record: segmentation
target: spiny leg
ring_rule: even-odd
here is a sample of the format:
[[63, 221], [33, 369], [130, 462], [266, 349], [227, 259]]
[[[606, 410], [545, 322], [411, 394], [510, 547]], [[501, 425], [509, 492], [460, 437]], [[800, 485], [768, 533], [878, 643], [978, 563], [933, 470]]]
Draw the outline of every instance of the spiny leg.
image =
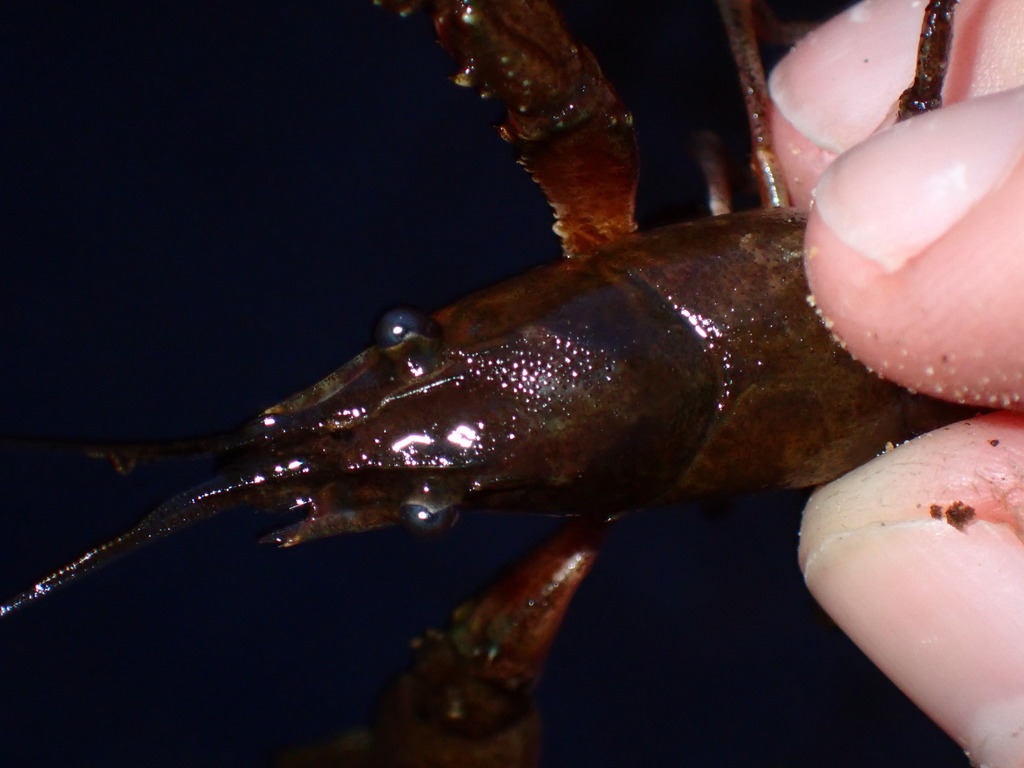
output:
[[767, 111], [769, 102], [764, 71], [757, 45], [756, 22], [752, 0], [718, 0], [718, 6], [725, 25], [733, 57], [737, 66], [744, 96], [751, 138], [752, 152], [751, 162], [755, 175], [761, 201], [764, 207], [785, 207], [790, 204], [788, 192], [782, 182], [780, 170], [771, 138]]
[[584, 253], [636, 230], [635, 201], [638, 161], [632, 119], [590, 51], [571, 37], [559, 12], [549, 0], [377, 0], [384, 7], [403, 14], [422, 7], [432, 15], [440, 42], [456, 61], [461, 71], [454, 78], [458, 84], [475, 87], [484, 97], [498, 97], [508, 109], [500, 134], [517, 148], [520, 162], [543, 190], [556, 215], [555, 228], [567, 256]]

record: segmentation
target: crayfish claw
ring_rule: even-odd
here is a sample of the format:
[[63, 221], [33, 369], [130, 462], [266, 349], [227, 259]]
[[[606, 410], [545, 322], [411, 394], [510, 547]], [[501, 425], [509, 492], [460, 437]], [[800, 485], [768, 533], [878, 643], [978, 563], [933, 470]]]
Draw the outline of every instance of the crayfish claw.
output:
[[[411, 669], [399, 677], [383, 698], [370, 742], [363, 731], [352, 731], [331, 742], [294, 753], [280, 765], [297, 768], [315, 764], [346, 766], [387, 765], [486, 768], [495, 765], [494, 755], [502, 755], [502, 765], [533, 766], [540, 760], [540, 719], [531, 695], [572, 597], [594, 562], [608, 524], [599, 518], [577, 517], [567, 522], [555, 535], [542, 543], [480, 595], [456, 608], [451, 625], [445, 632], [430, 630], [413, 643], [415, 660]], [[322, 763], [301, 762], [319, 757], [336, 761]]]

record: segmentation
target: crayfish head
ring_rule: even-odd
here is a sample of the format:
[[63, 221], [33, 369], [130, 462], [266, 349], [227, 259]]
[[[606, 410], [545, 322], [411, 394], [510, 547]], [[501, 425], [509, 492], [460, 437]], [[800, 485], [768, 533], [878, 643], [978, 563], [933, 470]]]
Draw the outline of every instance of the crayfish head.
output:
[[91, 455], [111, 457], [118, 466], [175, 455], [217, 454], [220, 468], [215, 479], [166, 501], [126, 533], [93, 549], [0, 607], [0, 616], [154, 540], [228, 508], [244, 505], [300, 515], [299, 520], [262, 539], [285, 547], [327, 536], [400, 524], [418, 534], [435, 534], [452, 526], [460, 508], [603, 516], [658, 502], [677, 477], [679, 464], [698, 449], [713, 409], [716, 380], [690, 327], [666, 326], [661, 305], [650, 310], [649, 291], [618, 274], [591, 269], [583, 260], [547, 266], [469, 297], [431, 316], [404, 308], [387, 313], [377, 327], [375, 344], [320, 382], [269, 409], [234, 434], [166, 445], [78, 446]]
[[286, 546], [325, 536], [400, 524], [420, 535], [444, 531], [456, 521], [459, 508], [604, 516], [656, 502], [677, 476], [679, 464], [698, 447], [713, 409], [716, 375], [708, 366], [696, 333], [667, 324], [650, 306], [648, 293], [620, 276], [563, 263], [538, 270], [472, 296], [431, 316], [404, 308], [387, 313], [378, 324], [375, 345], [314, 386], [265, 411], [248, 429], [248, 437], [225, 457], [230, 474], [244, 473], [247, 466], [266, 466], [268, 455], [279, 477], [250, 492], [250, 505], [303, 512], [304, 519], [264, 539]]
[[223, 457], [226, 476], [251, 475], [256, 466], [263, 481], [248, 488], [246, 504], [304, 514], [301, 520], [263, 539], [287, 547], [321, 537], [399, 524], [417, 535], [432, 535], [452, 527], [461, 509], [606, 514], [636, 500], [620, 487], [631, 445], [657, 429], [617, 386], [629, 375], [621, 359], [578, 329], [529, 322], [506, 329], [467, 327], [443, 312], [435, 319], [404, 309], [386, 314], [377, 330], [377, 344], [317, 385], [264, 412], [247, 430], [248, 437]]

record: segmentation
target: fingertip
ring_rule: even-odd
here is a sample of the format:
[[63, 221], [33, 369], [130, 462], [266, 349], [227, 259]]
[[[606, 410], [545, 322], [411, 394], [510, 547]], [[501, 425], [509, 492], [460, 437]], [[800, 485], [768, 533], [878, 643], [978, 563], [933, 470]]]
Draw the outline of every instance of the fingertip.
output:
[[1024, 327], [1024, 307], [1018, 289], [1024, 282], [1024, 220], [1019, 215], [1019, 201], [1024, 198], [1024, 88], [954, 106], [913, 120], [877, 136], [837, 160], [823, 176], [809, 222], [806, 241], [808, 278], [818, 307], [854, 356], [887, 378], [915, 390], [943, 398], [987, 407], [1018, 408], [1024, 398], [1024, 359], [1019, 352], [1020, 328]]
[[[801, 531], [801, 565], [812, 593], [840, 626], [895, 683], [966, 749], [975, 764], [996, 767], [1019, 766], [1024, 758], [1024, 740], [1017, 737], [1024, 723], [1024, 615], [1024, 546], [1021, 539], [1022, 522], [1017, 513], [1022, 491], [1016, 488], [1024, 452], [1024, 417], [1003, 414], [967, 421], [912, 441], [816, 492], [807, 507]], [[950, 518], [950, 507], [961, 511]]]
[[837, 237], [892, 273], [955, 226], [977, 203], [1003, 184], [1024, 154], [1024, 89], [1016, 89], [977, 99], [906, 121], [861, 144], [833, 163], [821, 180], [815, 195], [817, 211]]
[[[894, 122], [896, 101], [913, 78], [922, 18], [922, 3], [899, 0], [865, 0], [809, 33], [771, 72], [768, 84], [776, 115], [774, 132], [784, 173], [794, 189], [793, 199], [803, 206], [809, 198], [802, 186], [813, 186], [823, 164], [811, 148], [830, 159], [852, 148], [872, 134]], [[963, 3], [957, 12], [952, 51], [942, 96], [947, 105], [1024, 85], [1024, 47], [1019, 44], [1024, 26], [1024, 6], [1017, 0], [988, 0], [984, 3]]]
[[780, 61], [769, 77], [769, 92], [773, 101], [786, 120], [813, 145], [833, 154], [844, 152], [868, 136], [892, 116], [892, 105], [912, 78], [915, 64], [915, 42], [921, 26], [921, 10], [916, 4], [867, 0], [853, 6], [809, 33]]

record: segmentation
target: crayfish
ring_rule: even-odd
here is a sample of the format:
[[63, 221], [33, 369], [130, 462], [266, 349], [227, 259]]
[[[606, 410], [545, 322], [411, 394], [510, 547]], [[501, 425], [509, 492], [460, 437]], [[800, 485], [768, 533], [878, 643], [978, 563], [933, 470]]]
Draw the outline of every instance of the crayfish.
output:
[[[76, 429], [120, 437], [166, 432], [166, 438], [207, 430], [212, 423], [226, 432], [237, 419], [224, 415], [229, 396], [273, 370], [271, 387], [283, 392], [245, 392], [246, 406], [254, 410], [294, 387], [294, 381], [313, 380], [344, 352], [336, 329], [363, 322], [369, 313], [363, 301], [384, 292], [392, 303], [443, 306], [496, 274], [483, 275], [491, 262], [499, 262], [503, 275], [513, 271], [505, 257], [507, 251], [526, 252], [537, 266], [558, 246], [552, 238], [537, 245], [533, 228], [543, 235], [549, 222], [541, 196], [476, 125], [442, 151], [435, 148], [453, 128], [447, 105], [471, 113], [465, 93], [433, 88], [413, 112], [420, 112], [419, 133], [430, 140], [414, 148], [385, 132], [410, 117], [396, 112], [402, 100], [389, 96], [394, 81], [423, 74], [424, 81], [435, 79], [446, 65], [438, 55], [435, 69], [417, 73], [421, 54], [404, 51], [401, 63], [371, 53], [376, 38], [363, 33], [363, 23], [385, 35], [408, 35], [402, 45], [422, 48], [423, 27], [404, 26], [374, 9], [344, 10], [360, 18], [348, 26], [333, 18], [334, 28], [321, 22], [304, 29], [316, 38], [330, 38], [307, 52], [306, 43], [292, 39], [285, 55], [275, 49], [280, 40], [270, 34], [279, 24], [267, 12], [265, 37], [229, 36], [232, 46], [201, 48], [204, 66], [184, 76], [186, 92], [199, 103], [177, 104], [170, 110], [195, 140], [178, 158], [167, 153], [159, 161], [172, 183], [166, 193], [184, 195], [195, 184], [200, 192], [209, 179], [192, 177], [195, 156], [210, 177], [229, 176], [248, 166], [260, 167], [257, 175], [233, 186], [230, 192], [211, 192], [209, 200], [193, 209], [195, 217], [222, 218], [226, 210], [239, 214], [217, 238], [227, 238], [226, 231], [256, 231], [254, 240], [221, 246], [241, 258], [233, 268], [212, 254], [199, 223], [182, 219], [182, 213], [159, 214], [141, 226], [157, 243], [153, 261], [177, 259], [180, 251], [203, 244], [197, 266], [134, 267], [132, 284], [181, 280], [164, 307], [143, 297], [127, 321], [121, 313], [105, 331], [94, 326], [85, 339], [79, 337], [61, 355], [73, 359], [83, 347], [110, 376], [109, 356], [117, 354], [123, 381], [114, 392], [96, 392], [80, 373], [69, 374], [64, 366], [21, 384], [6, 401], [20, 404], [4, 425], [8, 432], [65, 433], [71, 417]], [[500, 334], [511, 324], [502, 318], [499, 294], [478, 294], [470, 311], [456, 310], [431, 316], [406, 310], [384, 316], [387, 321], [377, 327], [376, 346], [313, 391], [265, 411], [235, 436], [201, 443], [204, 450], [220, 455], [219, 480], [190, 492], [160, 511], [136, 540], [126, 540], [126, 550], [194, 517], [242, 503], [294, 511], [293, 519], [269, 540], [290, 545], [335, 533], [401, 523], [426, 534], [453, 524], [456, 508], [466, 508], [454, 537], [471, 537], [460, 529], [471, 528], [476, 536], [511, 538], [513, 528], [528, 526], [528, 537], [536, 537], [546, 520], [473, 520], [473, 507], [592, 514], [604, 521], [636, 507], [779, 487], [805, 487], [827, 480], [883, 448], [885, 444], [949, 417], [944, 407], [920, 401], [872, 377], [832, 346], [808, 309], [791, 323], [809, 346], [817, 345], [825, 368], [840, 367], [852, 382], [838, 385], [849, 412], [836, 421], [876, 419], [877, 428], [863, 436], [842, 434], [841, 441], [857, 445], [838, 459], [819, 435], [819, 443], [798, 446], [784, 467], [770, 467], [765, 456], [738, 456], [733, 448], [739, 437], [715, 422], [718, 413], [733, 406], [718, 388], [721, 370], [699, 371], [683, 378], [692, 389], [685, 398], [697, 406], [665, 417], [680, 389], [657, 379], [683, 366], [668, 350], [681, 342], [696, 358], [701, 345], [723, 331], [711, 313], [687, 309], [692, 320], [670, 329], [676, 287], [661, 286], [659, 300], [664, 305], [652, 319], [636, 309], [640, 300], [660, 291], [633, 278], [632, 293], [616, 304], [620, 275], [629, 274], [629, 253], [621, 263], [587, 272], [586, 259], [590, 250], [610, 243], [612, 248], [630, 238], [632, 212], [619, 201], [611, 204], [620, 220], [603, 230], [603, 212], [598, 226], [567, 224], [573, 218], [563, 216], [562, 244], [592, 283], [594, 303], [583, 307], [581, 320], [568, 308], [565, 328], [540, 324], [526, 335], [531, 345], [501, 344], [500, 353], [515, 359], [515, 370], [528, 370], [528, 377], [512, 374], [504, 381], [491, 374], [505, 362], [485, 359], [487, 333]], [[40, 611], [25, 612], [24, 621], [3, 623], [7, 662], [33, 654], [23, 682], [8, 674], [13, 706], [45, 687], [37, 682], [43, 664], [54, 666], [58, 646], [78, 658], [56, 675], [73, 693], [48, 691], [45, 702], [27, 702], [28, 721], [46, 716], [55, 741], [74, 740], [64, 754], [86, 754], [79, 762], [117, 766], [118, 762], [158, 765], [163, 751], [167, 764], [243, 764], [247, 756], [234, 752], [229, 759], [218, 735], [230, 727], [222, 719], [225, 711], [243, 710], [247, 733], [269, 729], [269, 723], [302, 708], [304, 725], [288, 735], [314, 740], [347, 717], [354, 723], [366, 719], [365, 711], [338, 712], [338, 700], [361, 702], [372, 695], [355, 687], [354, 672], [398, 666], [403, 641], [427, 624], [441, 624], [452, 594], [468, 592], [465, 581], [494, 573], [496, 554], [468, 541], [472, 554], [440, 541], [426, 556], [396, 531], [298, 548], [288, 554], [312, 550], [302, 577], [290, 572], [299, 557], [284, 557], [270, 551], [236, 562], [237, 544], [225, 555], [229, 530], [217, 522], [193, 529], [179, 545], [182, 570], [195, 574], [169, 575], [153, 556], [138, 563], [131, 582], [117, 587], [113, 569], [99, 588], [119, 590], [90, 598], [80, 589], [77, 608], [66, 599], [66, 610], [78, 611], [101, 626], [99, 630], [54, 612], [44, 617]], [[646, 709], [640, 722], [649, 722], [652, 709], [675, 711], [668, 722], [707, 717], [709, 723], [737, 704], [724, 706], [710, 694], [718, 688], [697, 684], [698, 704], [682, 716], [678, 698], [690, 696], [691, 676], [704, 676], [706, 662], [680, 650], [676, 638], [691, 631], [694, 606], [676, 604], [677, 581], [653, 617], [654, 604], [634, 602], [647, 585], [626, 573], [615, 572], [619, 590], [614, 608], [596, 609], [611, 617], [610, 626], [623, 623], [626, 637], [640, 629], [669, 650], [640, 688], [605, 700], [603, 680], [608, 670], [588, 669], [591, 691], [571, 706], [548, 703], [547, 709], [570, 709], [566, 718], [587, 726], [583, 730], [597, 746], [593, 758], [574, 746], [547, 748], [549, 764], [609, 764], [627, 763], [627, 758], [610, 756], [610, 722], [622, 723], [628, 710]], [[62, 471], [59, 489], [35, 458], [10, 458], [8, 486], [17, 485], [29, 493], [16, 507], [46, 517], [32, 534], [12, 534], [30, 561], [13, 563], [10, 581], [37, 565], [37, 550], [46, 547], [72, 549], [108, 528], [106, 519], [92, 520], [117, 498], [117, 507], [131, 509], [119, 491], [107, 490], [102, 511], [93, 500], [104, 497], [87, 491], [83, 479]], [[526, 452], [503, 453], [504, 466], [515, 470], [476, 472], [470, 451], [484, 454], [493, 440], [489, 421], [454, 420], [438, 435], [412, 430], [407, 420], [424, 411], [411, 384], [448, 366], [462, 366], [438, 378], [438, 386], [457, 380], [474, 392], [476, 381], [530, 391], [495, 418], [504, 439], [528, 442], [533, 434], [543, 436]], [[407, 161], [420, 153], [431, 160], [429, 165], [441, 177], [465, 142], [479, 142], [482, 160], [473, 160], [474, 187], [436, 189], [406, 195], [397, 182]], [[570, 443], [561, 440], [573, 431], [572, 419], [522, 425], [574, 386], [571, 381], [546, 379], [546, 368], [564, 359], [568, 368], [554, 376], [589, 377], [586, 393], [570, 395], [572, 406], [593, 410], [588, 426], [601, 422], [602, 430], [591, 433], [590, 447], [609, 440], [591, 465], [579, 458], [587, 431], [574, 435]], [[169, 677], [119, 695], [108, 708], [82, 714], [88, 702], [111, 700], [106, 696], [111, 675], [122, 674], [87, 658], [77, 644], [82, 634], [111, 654], [104, 665], [119, 663], [122, 655], [143, 652], [132, 678], [167, 672]], [[232, 116], [231, 134], [196, 140], [204, 134], [210, 106], [263, 89], [263, 77], [303, 83], [301, 92], [284, 85], [279, 101], [251, 103]], [[627, 646], [603, 659], [577, 645], [606, 630], [581, 622], [563, 635], [549, 674], [575, 654], [575, 664], [621, 667], [624, 678], [635, 675]], [[535, 272], [518, 294], [515, 310], [537, 303], [536, 316], [573, 306], [571, 290], [561, 291], [564, 269]], [[666, 453], [699, 457], [709, 434], [729, 448], [723, 452], [731, 463], [700, 459], [697, 474], [680, 484], [668, 477], [674, 470], [643, 460], [625, 465], [624, 456]], [[764, 247], [799, 252], [800, 217], [792, 213], [749, 217], [750, 232], [763, 237]], [[298, 126], [290, 104], [326, 99], [335, 87], [332, 73], [363, 65], [358, 82], [342, 95], [334, 95], [325, 122]], [[100, 268], [90, 256], [58, 276], [35, 275], [45, 285], [80, 294], [96, 273], [127, 269], [120, 263]], [[224, 367], [207, 374], [208, 381], [192, 370], [192, 360], [203, 355], [181, 339], [179, 325], [192, 323], [207, 339], [211, 356], [227, 348], [233, 353], [220, 357]], [[381, 409], [380, 387], [394, 387], [382, 400], [396, 409], [404, 402], [409, 406], [385, 432], [361, 443], [353, 436], [366, 417]], [[640, 543], [642, 566], [661, 582], [678, 576], [671, 572], [684, 557]], [[698, 522], [685, 533], [673, 533], [675, 547], [686, 537], [697, 552], [718, 535], [730, 540], [727, 520]], [[712, 269], [698, 279], [717, 283], [708, 294], [708, 308], [737, 297], [741, 285], [725, 279], [742, 271], [715, 273]], [[241, 701], [221, 698], [230, 693], [214, 682], [224, 664], [242, 665], [247, 682]], [[50, 744], [28, 744], [11, 753], [10, 764], [57, 764]], [[332, 395], [339, 386], [354, 388], [358, 397], [340, 409], [306, 418], [305, 409]], [[331, 475], [339, 465], [375, 477], [356, 493], [359, 505]], [[262, 157], [263, 142], [269, 140], [256, 127], [288, 133], [288, 166], [283, 159]], [[271, 211], [280, 201], [266, 206], [261, 189], [280, 189], [293, 208], [291, 225], [282, 229]], [[630, 198], [633, 148], [626, 146], [616, 161], [622, 165], [611, 197]], [[128, 211], [137, 203], [111, 169], [104, 191], [90, 201], [113, 198]], [[49, 425], [27, 403], [58, 399], [63, 390], [76, 394]], [[114, 444], [88, 448], [93, 453], [112, 457], [124, 468], [149, 456]], [[920, 426], [879, 414], [873, 404], [878, 397], [894, 404], [893, 410], [923, 409]], [[625, 146], [630, 140], [626, 109], [611, 99], [606, 120], [618, 131]], [[206, 77], [207, 67], [227, 63], [243, 84], [225, 99], [226, 80]], [[774, 519], [765, 526], [763, 538], [754, 537], [758, 559], [770, 548], [769, 538], [792, 538]], [[487, 233], [465, 219], [484, 195], [499, 201], [481, 220], [489, 224]], [[639, 764], [655, 765], [658, 751], [651, 740], [625, 751]], [[259, 578], [265, 601], [245, 612], [236, 605], [239, 595], [253, 589], [252, 582]], [[54, 495], [73, 489], [97, 514], [82, 515]], [[336, 214], [348, 217], [346, 234], [324, 241], [320, 232]], [[96, 303], [59, 305], [65, 323], [96, 311]], [[747, 291], [752, 295], [773, 281], [790, 281], [769, 264]], [[265, 629], [284, 630], [272, 648], [253, 652], [249, 645]], [[85, 204], [68, 227], [88, 236], [95, 213]], [[128, 230], [116, 244], [121, 257], [147, 262], [131, 249], [138, 233]], [[231, 51], [267, 61], [266, 69], [255, 73], [230, 60]], [[656, 524], [634, 522], [630, 516], [616, 524], [639, 541], [643, 525], [658, 539]], [[143, 333], [134, 324], [137, 315], [155, 319], [165, 335], [160, 340]], [[137, 372], [147, 354], [158, 353], [155, 381], [141, 381]], [[672, 702], [655, 705], [649, 699], [653, 678], [664, 684], [664, 675], [679, 675], [658, 694]], [[150, 85], [143, 74], [124, 72], [123, 88], [145, 92]], [[24, 290], [13, 307], [21, 313], [38, 311], [31, 303], [42, 289]], [[8, 605], [12, 608], [64, 580], [62, 575], [43, 582]], [[445, 234], [427, 229], [448, 210], [460, 228]], [[359, 193], [333, 186], [340, 169], [359, 178]], [[328, 278], [320, 271], [321, 260], [344, 254], [343, 268]], [[139, 421], [138, 408], [145, 396], [146, 410], [171, 406], [152, 424]], [[315, 693], [292, 693], [292, 680], [309, 676], [320, 685]], [[648, 356], [632, 356], [637, 338], [665, 344]], [[388, 151], [349, 166], [365, 145], [384, 144]], [[780, 665], [777, 656], [769, 660], [763, 644], [754, 641], [755, 666]], [[710, 588], [720, 601], [737, 598], [738, 582]], [[601, 390], [604, 383], [632, 384], [632, 399]], [[120, 734], [147, 729], [146, 746], [130, 746]], [[169, 649], [155, 650], [147, 633], [174, 635]], [[237, 293], [246, 299], [246, 318], [237, 304], [220, 306], [226, 293]], [[395, 456], [416, 472], [415, 483], [400, 479], [400, 465], [388, 462]], [[785, 347], [779, 357], [766, 354], [758, 365], [786, 368]], [[455, 339], [470, 340], [454, 362], [444, 350]], [[446, 570], [454, 558], [468, 561], [476, 575]], [[195, 666], [199, 682], [181, 684], [181, 665]], [[154, 614], [162, 629], [141, 629], [136, 616]], [[474, 65], [465, 61], [462, 80], [491, 91], [475, 79]], [[689, 242], [688, 230], [667, 230], [662, 240]], [[153, 58], [154, 73], [165, 61], [158, 47], [138, 54]], [[112, 337], [104, 353], [92, 349], [94, 334]], [[50, 258], [57, 247], [42, 232], [39, 250]], [[758, 337], [756, 353], [775, 353], [775, 342]], [[363, 48], [341, 51], [338, 39], [358, 38]], [[154, 498], [138, 498], [135, 508], [169, 494], [162, 489], [145, 491]], [[754, 317], [776, 330], [791, 318]], [[145, 114], [162, 104], [144, 98], [134, 108]], [[550, 136], [541, 130], [531, 141], [544, 153]], [[375, 648], [378, 633], [397, 638], [389, 648]], [[791, 299], [803, 301], [806, 288], [795, 282], [790, 287]], [[120, 138], [116, 133], [99, 141], [112, 154]], [[768, 451], [775, 460], [791, 447], [783, 440]], [[653, 260], [675, 247], [671, 244], [650, 246]], [[213, 40], [224, 33], [217, 19], [207, 19]], [[673, 100], [673, 87], [657, 89], [659, 103]], [[210, 379], [232, 383], [214, 398]], [[686, 63], [669, 58], [662, 68], [685, 71]], [[562, 725], [548, 715], [545, 728], [556, 736]], [[396, 615], [403, 617], [403, 630], [383, 628]], [[253, 316], [275, 313], [270, 323], [254, 326]], [[301, 607], [314, 613], [307, 621], [290, 614]], [[131, 414], [132, 422], [116, 425], [112, 414]], [[653, 513], [661, 526], [679, 513]], [[672, 126], [681, 153], [685, 129]], [[186, 718], [187, 729], [168, 715], [169, 708]], [[392, 260], [392, 253], [413, 252], [411, 261]], [[747, 299], [746, 310], [761, 310], [758, 297]], [[512, 195], [531, 198], [522, 213]], [[89, 532], [73, 529], [64, 520], [88, 524]], [[734, 77], [721, 59], [722, 83]], [[72, 467], [75, 472], [92, 477], [93, 467]], [[204, 621], [232, 625], [198, 630]], [[317, 458], [331, 455], [334, 466], [318, 465]], [[713, 611], [743, 611], [707, 602]], [[441, 600], [424, 608], [425, 595], [436, 595]], [[75, 569], [87, 572], [92, 560], [80, 560]], [[742, 704], [742, 708], [771, 707], [771, 702]], [[611, 431], [611, 422], [619, 421], [625, 437]], [[682, 430], [684, 422], [701, 422], [697, 430]], [[501, 252], [491, 245], [498, 225]], [[318, 444], [292, 442], [295, 433]], [[456, 483], [446, 476], [445, 469], [455, 467]], [[267, 745], [253, 740], [250, 755]], [[797, 399], [806, 404], [814, 393], [800, 393]], [[718, 356], [718, 363], [737, 364], [736, 359]], [[587, 88], [604, 85], [588, 75]], [[720, 738], [709, 749], [720, 757]], [[642, 147], [653, 168], [655, 153]], [[823, 413], [834, 414], [840, 409], [821, 405]], [[724, 84], [719, 90], [732, 100], [732, 91]], [[281, 736], [271, 738], [274, 747], [284, 746]], [[692, 738], [707, 738], [703, 725]], [[496, 392], [485, 387], [479, 393], [489, 398]], [[444, 264], [445, 254], [455, 254], [454, 263]], [[357, 342], [346, 339], [346, 351], [357, 347]], [[224, 195], [244, 195], [225, 204]], [[614, 716], [602, 722], [598, 709]], [[693, 543], [706, 527], [708, 538]], [[674, 57], [684, 45], [669, 46]], [[333, 433], [324, 438], [316, 430], [324, 428]], [[776, 610], [775, 616], [804, 610]], [[762, 758], [764, 763], [781, 762], [782, 758]], [[582, 477], [588, 493], [578, 494]], [[205, 648], [200, 639], [208, 639], [215, 648]], [[236, 334], [228, 330], [234, 322], [241, 328]], [[215, 161], [223, 150], [230, 159]], [[68, 728], [66, 719], [83, 724]], [[547, 451], [550, 434], [556, 447]], [[154, 722], [168, 725], [147, 730]], [[664, 672], [677, 663], [680, 671]]]

